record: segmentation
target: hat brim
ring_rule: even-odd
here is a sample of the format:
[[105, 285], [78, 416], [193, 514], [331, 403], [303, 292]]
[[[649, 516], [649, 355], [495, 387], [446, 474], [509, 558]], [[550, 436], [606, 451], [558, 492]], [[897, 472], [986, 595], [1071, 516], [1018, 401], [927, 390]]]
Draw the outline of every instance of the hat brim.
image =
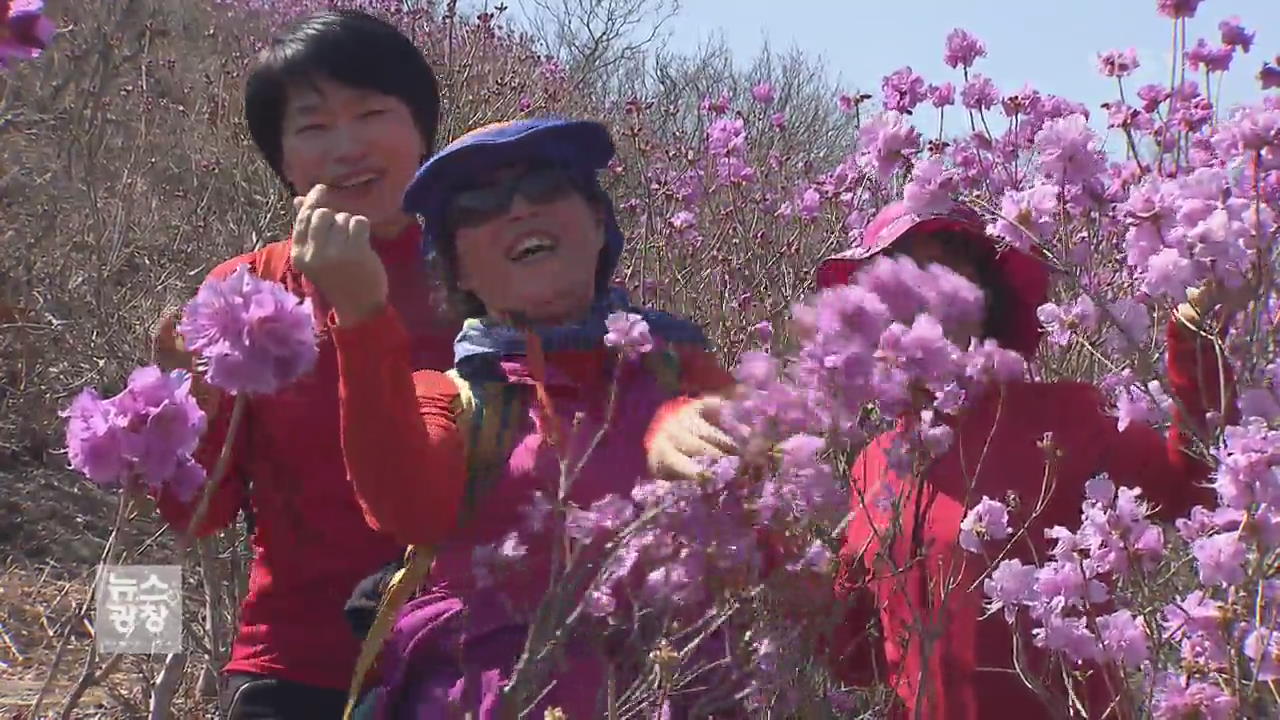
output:
[[1035, 311], [1047, 300], [1050, 280], [1048, 267], [1045, 261], [1033, 254], [1010, 247], [1001, 247], [995, 240], [966, 223], [955, 223], [942, 217], [924, 220], [893, 234], [890, 238], [875, 243], [872, 248], [861, 248], [829, 257], [820, 262], [815, 273], [816, 287], [822, 290], [849, 284], [857, 273], [909, 232], [920, 229], [933, 230], [945, 228], [964, 232], [979, 242], [978, 250], [986, 255], [998, 280], [1008, 292], [1010, 318], [1004, 336], [997, 339], [1004, 347], [1018, 351], [1027, 357], [1033, 357], [1043, 330]]
[[456, 187], [481, 174], [508, 164], [532, 161], [548, 161], [593, 172], [607, 166], [616, 151], [606, 128], [598, 123], [587, 121], [570, 121], [551, 125], [534, 126], [513, 135], [478, 135], [472, 140], [459, 143], [427, 162], [406, 189], [402, 201], [402, 207], [407, 212], [423, 215], [430, 226], [440, 222], [441, 207], [433, 207], [432, 197], [443, 198], [443, 191]]
[[887, 251], [898, 241], [909, 233], [948, 230], [962, 233], [976, 241], [976, 248], [985, 253], [994, 251], [996, 245], [984, 232], [968, 223], [945, 217], [934, 217], [923, 219], [887, 233], [882, 233], [872, 245], [858, 247], [824, 259], [818, 264], [814, 279], [819, 290], [849, 283], [855, 273], [877, 256]]

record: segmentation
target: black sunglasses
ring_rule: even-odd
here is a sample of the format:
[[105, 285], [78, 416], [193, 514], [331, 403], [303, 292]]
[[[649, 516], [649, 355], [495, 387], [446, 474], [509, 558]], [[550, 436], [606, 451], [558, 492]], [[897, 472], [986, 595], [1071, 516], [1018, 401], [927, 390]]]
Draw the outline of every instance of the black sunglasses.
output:
[[566, 170], [560, 167], [543, 165], [532, 167], [506, 180], [455, 192], [449, 199], [446, 206], [446, 221], [453, 229], [479, 226], [500, 217], [508, 211], [517, 193], [527, 201], [534, 204], [545, 204], [561, 199], [576, 188], [575, 182]]

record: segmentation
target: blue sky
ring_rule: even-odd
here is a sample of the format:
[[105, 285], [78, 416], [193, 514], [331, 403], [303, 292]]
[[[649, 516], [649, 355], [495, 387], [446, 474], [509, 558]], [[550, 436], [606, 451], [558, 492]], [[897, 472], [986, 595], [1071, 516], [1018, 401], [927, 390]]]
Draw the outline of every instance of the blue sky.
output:
[[[945, 37], [953, 27], [963, 27], [984, 41], [989, 54], [974, 69], [991, 77], [1002, 90], [1017, 90], [1029, 81], [1038, 89], [1085, 103], [1098, 120], [1099, 104], [1116, 97], [1114, 81], [1095, 72], [1097, 52], [1117, 48], [1136, 48], [1143, 66], [1125, 83], [1168, 82], [1171, 57], [1171, 21], [1155, 13], [1156, 0], [782, 0], [682, 0], [683, 6], [671, 28], [670, 49], [692, 51], [710, 34], [721, 33], [734, 53], [745, 65], [767, 40], [777, 51], [797, 46], [824, 58], [834, 78], [850, 89], [861, 88], [879, 97], [880, 77], [907, 64], [931, 82], [959, 81], [959, 73], [941, 62]], [[1263, 61], [1280, 54], [1280, 0], [1204, 0], [1189, 27], [1190, 41], [1204, 35], [1213, 45], [1219, 43], [1218, 21], [1234, 14], [1256, 35], [1256, 44], [1247, 56], [1238, 53], [1222, 89], [1228, 104], [1255, 101], [1262, 95], [1256, 77]]]

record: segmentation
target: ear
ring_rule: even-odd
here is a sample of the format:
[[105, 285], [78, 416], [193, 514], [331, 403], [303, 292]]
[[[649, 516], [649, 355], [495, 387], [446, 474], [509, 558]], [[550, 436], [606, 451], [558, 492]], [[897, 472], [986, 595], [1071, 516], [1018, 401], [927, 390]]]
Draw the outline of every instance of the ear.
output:
[[459, 260], [456, 275], [456, 284], [459, 290], [466, 292], [474, 292], [474, 289], [469, 279], [469, 275], [460, 259]]
[[[451, 262], [445, 261], [454, 276], [454, 282], [457, 288], [461, 291], [474, 293], [474, 288], [471, 282], [467, 264], [458, 248], [456, 244], [453, 247]], [[456, 243], [457, 239], [456, 234], [448, 242]]]

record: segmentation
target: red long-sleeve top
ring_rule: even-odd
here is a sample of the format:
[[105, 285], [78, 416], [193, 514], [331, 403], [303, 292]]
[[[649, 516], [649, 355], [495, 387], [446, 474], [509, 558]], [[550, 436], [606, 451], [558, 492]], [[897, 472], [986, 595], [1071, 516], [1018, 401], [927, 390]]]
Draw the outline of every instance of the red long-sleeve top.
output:
[[[318, 360], [313, 371], [275, 395], [252, 398], [233, 443], [230, 469], [213, 496], [198, 535], [207, 535], [232, 523], [242, 508], [251, 511], [255, 526], [249, 584], [226, 672], [254, 673], [315, 686], [346, 690], [360, 645], [344, 618], [343, 607], [358, 582], [403, 554], [403, 544], [369, 527], [348, 481], [341, 450], [339, 411], [338, 354], [327, 326], [328, 307], [312, 285], [291, 267], [287, 240], [229, 260], [211, 271], [209, 279], [223, 279], [242, 264], [314, 302], [320, 331]], [[443, 369], [452, 366], [452, 342], [459, 328], [436, 313], [435, 290], [422, 268], [420, 229], [412, 225], [395, 238], [374, 240], [374, 246], [388, 272], [390, 303], [411, 322], [415, 334], [405, 336], [402, 363], [409, 367]], [[205, 387], [209, 427], [195, 457], [211, 473], [225, 441], [234, 398]], [[175, 528], [185, 529], [195, 506], [163, 493], [156, 504], [163, 517]]]
[[[1104, 398], [1094, 386], [1074, 382], [1014, 384], [978, 401], [958, 419], [954, 448], [934, 462], [922, 478], [901, 477], [889, 469], [886, 459], [891, 437], [879, 438], [857, 458], [852, 471], [853, 507], [836, 590], [852, 603], [837, 644], [836, 671], [846, 683], [857, 685], [886, 680], [900, 698], [899, 717], [974, 720], [996, 717], [1044, 717], [1046, 708], [1014, 672], [1013, 636], [1001, 612], [985, 618], [981, 577], [987, 562], [958, 547], [959, 523], [983, 495], [1002, 501], [1013, 492], [1026, 515], [1049, 483], [1047, 502], [1025, 535], [1035, 544], [1040, 560], [1046, 556], [1045, 528], [1078, 526], [1086, 480], [1106, 472], [1117, 485], [1141, 486], [1145, 498], [1159, 504], [1159, 518], [1170, 520], [1212, 497], [1202, 483], [1208, 468], [1190, 453], [1192, 430], [1203, 432], [1206, 412], [1223, 410], [1220, 388], [1233, 386], [1229, 367], [1220, 374], [1213, 346], [1174, 321], [1168, 327], [1168, 379], [1179, 406], [1167, 439], [1141, 422], [1119, 432], [1115, 419], [1103, 413]], [[1044, 657], [1026, 636], [1022, 637], [1023, 670], [1041, 676]], [[1098, 716], [1111, 697], [1099, 676], [1084, 692]], [[888, 541], [892, 511], [877, 505], [882, 498], [900, 498], [902, 529]], [[1049, 472], [1039, 442], [1049, 432], [1061, 456]], [[1023, 541], [1007, 557], [1034, 562]], [[912, 520], [917, 507], [923, 520]]]

